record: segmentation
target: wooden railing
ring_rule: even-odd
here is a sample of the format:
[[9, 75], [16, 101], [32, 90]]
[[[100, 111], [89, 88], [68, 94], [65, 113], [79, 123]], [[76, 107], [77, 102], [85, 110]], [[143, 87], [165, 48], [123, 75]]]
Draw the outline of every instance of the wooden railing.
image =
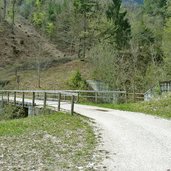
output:
[[144, 101], [144, 94], [142, 93], [128, 93], [125, 91], [99, 91], [81, 90], [65, 90], [68, 92], [73, 93], [77, 93], [77, 100], [78, 102], [83, 100], [87, 101], [91, 101], [97, 103], [103, 102], [104, 103], [119, 103], [131, 102]]
[[[144, 94], [138, 93], [126, 93], [126, 91], [100, 91], [80, 90], [0, 90], [1, 97], [0, 99], [3, 103], [5, 101], [8, 103], [12, 103], [15, 105], [19, 103], [20, 103], [20, 105], [24, 107], [26, 104], [30, 106], [35, 107], [36, 105], [36, 100], [40, 100], [42, 104], [43, 109], [44, 108], [48, 107], [47, 102], [54, 101], [58, 102], [57, 103], [57, 110], [60, 111], [61, 109], [61, 102], [66, 102], [71, 104], [71, 106], [70, 111], [73, 116], [74, 110], [74, 106], [75, 102], [86, 101], [91, 101], [97, 103], [114, 103], [131, 102], [140, 101], [144, 100]], [[28, 103], [29, 100], [29, 105]]]
[[72, 116], [74, 113], [74, 105], [76, 98], [77, 100], [78, 93], [69, 92], [67, 91], [49, 90], [0, 90], [1, 97], [0, 102], [1, 100], [3, 104], [5, 102], [9, 103], [13, 103], [15, 106], [18, 102], [19, 103], [24, 107], [26, 103], [28, 106], [28, 101], [32, 100], [29, 103], [30, 106], [35, 107], [36, 105], [36, 100], [41, 100], [43, 103], [43, 108], [46, 108], [47, 106], [47, 102], [50, 101], [57, 101], [57, 108], [59, 112], [61, 109], [61, 103], [62, 101], [66, 101], [71, 103], [71, 109], [70, 109]]

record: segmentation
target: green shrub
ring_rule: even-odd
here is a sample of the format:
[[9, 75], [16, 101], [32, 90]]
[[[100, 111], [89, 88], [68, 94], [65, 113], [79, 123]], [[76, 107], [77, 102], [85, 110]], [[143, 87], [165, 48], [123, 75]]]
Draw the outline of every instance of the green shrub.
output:
[[3, 120], [16, 119], [27, 117], [27, 114], [25, 110], [21, 107], [19, 107], [11, 105], [5, 105], [3, 109], [1, 110], [0, 115], [0, 120]]
[[80, 90], [87, 89], [88, 86], [87, 85], [86, 80], [82, 78], [81, 73], [78, 71], [74, 73], [71, 77], [68, 82], [68, 84], [71, 89], [75, 89]]

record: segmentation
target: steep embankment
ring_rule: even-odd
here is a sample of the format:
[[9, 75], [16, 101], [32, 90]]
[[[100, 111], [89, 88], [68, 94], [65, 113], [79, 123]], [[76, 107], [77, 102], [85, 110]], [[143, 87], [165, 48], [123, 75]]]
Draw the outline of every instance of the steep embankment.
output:
[[19, 23], [16, 24], [13, 32], [11, 25], [6, 22], [0, 24], [0, 81], [1, 87], [4, 83], [8, 83], [7, 88], [18, 88], [16, 80], [17, 76], [18, 78], [20, 88], [24, 89], [28, 89], [37, 88], [38, 72], [40, 68], [40, 74], [41, 88], [52, 89], [62, 89], [67, 87], [66, 83], [68, 79], [75, 70], [80, 70], [83, 75], [88, 79], [90, 74], [89, 65], [87, 62], [82, 62], [76, 59], [75, 55], [70, 55], [68, 51], [68, 53], [59, 51], [55, 45], [45, 38], [30, 24], [25, 20], [21, 18]]

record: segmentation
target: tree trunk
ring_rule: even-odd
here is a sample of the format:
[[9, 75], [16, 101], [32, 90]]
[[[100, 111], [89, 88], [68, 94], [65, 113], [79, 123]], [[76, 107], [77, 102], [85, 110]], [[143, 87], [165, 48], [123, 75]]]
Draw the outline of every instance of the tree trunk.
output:
[[6, 14], [7, 4], [7, 0], [4, 0], [3, 15], [3, 20], [7, 19], [6, 18]]
[[83, 60], [85, 58], [86, 52], [86, 34], [85, 36], [87, 29], [87, 21], [86, 12], [84, 12], [84, 20], [83, 18], [84, 22], [84, 28], [83, 26], [84, 32], [83, 45]]
[[41, 86], [40, 79], [41, 81], [40, 74], [40, 64], [39, 62], [37, 68], [38, 80], [38, 88], [41, 88]]
[[14, 31], [15, 17], [15, 8], [16, 0], [13, 0], [12, 9], [12, 30]]

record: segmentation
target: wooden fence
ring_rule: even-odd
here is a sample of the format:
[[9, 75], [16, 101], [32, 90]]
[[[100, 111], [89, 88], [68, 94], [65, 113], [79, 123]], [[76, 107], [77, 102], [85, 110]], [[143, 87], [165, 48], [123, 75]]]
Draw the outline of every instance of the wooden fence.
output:
[[77, 98], [78, 94], [65, 91], [49, 90], [0, 90], [1, 98], [2, 103], [6, 102], [8, 103], [12, 103], [16, 106], [19, 102], [24, 108], [27, 104], [28, 107], [28, 102], [29, 100], [29, 105], [33, 107], [36, 107], [36, 100], [41, 100], [43, 103], [43, 108], [46, 108], [47, 106], [47, 102], [50, 101], [57, 101], [57, 108], [59, 112], [61, 109], [61, 103], [62, 101], [66, 101], [71, 103], [71, 109], [70, 109], [72, 116], [74, 112], [74, 105], [75, 101]]
[[77, 93], [77, 100], [78, 102], [83, 101], [91, 101], [97, 103], [124, 103], [131, 102], [144, 101], [144, 94], [142, 93], [128, 93], [125, 91], [99, 91], [81, 90], [65, 90], [68, 92], [73, 93]]

